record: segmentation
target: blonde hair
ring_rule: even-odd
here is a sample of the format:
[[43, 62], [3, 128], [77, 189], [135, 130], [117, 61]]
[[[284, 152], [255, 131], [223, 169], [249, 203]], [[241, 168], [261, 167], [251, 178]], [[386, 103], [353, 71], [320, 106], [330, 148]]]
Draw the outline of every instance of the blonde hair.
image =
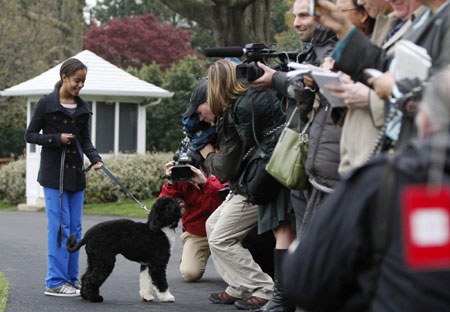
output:
[[208, 100], [211, 111], [214, 115], [223, 117], [225, 113], [231, 105], [233, 100], [240, 96], [245, 94], [247, 90], [245, 83], [241, 83], [236, 80], [236, 64], [233, 62], [225, 60], [220, 60], [211, 65], [208, 71]]

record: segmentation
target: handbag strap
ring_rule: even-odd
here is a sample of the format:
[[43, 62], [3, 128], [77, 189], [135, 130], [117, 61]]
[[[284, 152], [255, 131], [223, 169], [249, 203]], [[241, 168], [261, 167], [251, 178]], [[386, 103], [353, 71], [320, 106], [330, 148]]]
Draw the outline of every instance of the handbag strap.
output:
[[[305, 134], [311, 123], [314, 118], [315, 113], [314, 109], [312, 115], [312, 116], [306, 124], [304, 128], [301, 132], [300, 134], [303, 135]], [[287, 122], [286, 124], [285, 122], [285, 127], [289, 127], [290, 126], [293, 119], [298, 109], [298, 107], [296, 106], [293, 111]], [[299, 126], [300, 124], [300, 117], [299, 119]]]
[[296, 106], [293, 111], [286, 125], [286, 127], [289, 127], [290, 126], [294, 116], [295, 116], [296, 113], [298, 109], [298, 107]]
[[315, 110], [312, 111], [312, 115], [311, 117], [306, 124], [304, 128], [300, 134], [300, 135], [304, 135], [308, 129], [311, 123], [315, 116]]

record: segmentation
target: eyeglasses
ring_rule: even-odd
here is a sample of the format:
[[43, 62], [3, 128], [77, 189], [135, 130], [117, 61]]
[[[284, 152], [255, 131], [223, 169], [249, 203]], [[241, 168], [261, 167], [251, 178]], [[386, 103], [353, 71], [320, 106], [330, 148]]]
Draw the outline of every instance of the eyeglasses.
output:
[[347, 9], [340, 9], [341, 12], [345, 12], [349, 11], [358, 10], [358, 8], [349, 8]]

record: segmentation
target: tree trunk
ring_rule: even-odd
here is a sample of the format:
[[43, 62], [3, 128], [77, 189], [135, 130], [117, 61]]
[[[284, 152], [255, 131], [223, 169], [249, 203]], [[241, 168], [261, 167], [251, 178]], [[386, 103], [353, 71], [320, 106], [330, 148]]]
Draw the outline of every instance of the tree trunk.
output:
[[206, 28], [211, 29], [214, 35], [217, 46], [243, 46], [248, 43], [261, 42], [266, 44], [270, 43], [270, 14], [274, 0], [212, 0], [200, 2], [197, 0], [160, 0], [173, 10], [183, 16], [200, 24]]

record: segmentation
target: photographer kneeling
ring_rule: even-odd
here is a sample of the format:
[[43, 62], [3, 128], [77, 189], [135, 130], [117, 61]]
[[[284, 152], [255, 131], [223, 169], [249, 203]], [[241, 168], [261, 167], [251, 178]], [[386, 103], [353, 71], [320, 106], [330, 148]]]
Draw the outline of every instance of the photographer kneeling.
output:
[[[168, 182], [164, 184], [159, 197], [168, 196], [181, 199], [185, 202], [185, 211], [182, 217], [182, 227], [183, 231], [180, 238], [183, 245], [182, 257], [179, 268], [184, 281], [191, 282], [198, 280], [203, 276], [210, 252], [206, 235], [205, 224], [208, 218], [223, 201], [219, 191], [224, 189], [227, 185], [220, 183], [218, 178], [211, 176], [202, 163], [202, 157], [194, 150], [204, 146], [203, 141], [209, 142], [208, 133], [214, 131], [203, 128], [202, 137], [193, 137], [192, 141], [187, 138], [182, 141], [179, 149], [174, 156], [177, 162], [171, 161], [165, 165], [165, 171]], [[189, 136], [191, 132], [198, 133], [198, 128], [208, 124], [202, 124], [196, 116], [191, 116], [192, 112], [187, 111], [183, 119], [184, 129]], [[191, 98], [191, 106], [197, 106], [206, 101], [206, 82], [203, 82], [193, 90]]]
[[[183, 245], [182, 257], [179, 268], [184, 281], [191, 282], [198, 280], [203, 276], [210, 253], [206, 234], [205, 225], [206, 221], [211, 214], [222, 202], [219, 191], [225, 187], [216, 177], [208, 175], [192, 165], [187, 164], [193, 174], [190, 182], [175, 182], [170, 179], [163, 186], [159, 197], [166, 196], [182, 199], [185, 203], [185, 211], [182, 217], [182, 227], [183, 231], [180, 238]], [[166, 176], [172, 176], [172, 171], [175, 161], [171, 161], [165, 165], [166, 171]]]

